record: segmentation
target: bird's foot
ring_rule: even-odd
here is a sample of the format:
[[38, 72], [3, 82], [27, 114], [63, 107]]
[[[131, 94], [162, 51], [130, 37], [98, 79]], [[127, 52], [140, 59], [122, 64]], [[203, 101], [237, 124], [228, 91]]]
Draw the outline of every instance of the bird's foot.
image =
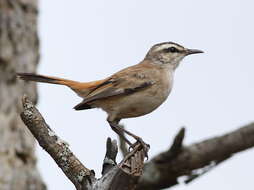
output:
[[[122, 127], [119, 126], [118, 123], [114, 122], [109, 122], [110, 125], [113, 131], [114, 131], [130, 146], [129, 148], [129, 152], [127, 157], [133, 156], [138, 150], [143, 149], [144, 154], [144, 158], [145, 156], [148, 160], [148, 151], [150, 147], [150, 145], [145, 143], [142, 138], [141, 138], [130, 132]], [[125, 136], [124, 133], [132, 137], [136, 140], [136, 142], [132, 144]]]
[[137, 146], [141, 146], [141, 148], [142, 148], [144, 152], [144, 156], [148, 159], [148, 152], [150, 148], [150, 145], [145, 143], [142, 138], [138, 137], [134, 139], [138, 140], [134, 143], [130, 145], [129, 150], [129, 151], [134, 150]]

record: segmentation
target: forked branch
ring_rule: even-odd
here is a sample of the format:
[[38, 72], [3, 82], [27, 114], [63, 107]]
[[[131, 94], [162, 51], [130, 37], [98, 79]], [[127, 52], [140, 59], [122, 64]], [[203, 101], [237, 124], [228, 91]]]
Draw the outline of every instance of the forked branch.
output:
[[42, 116], [27, 97], [23, 97], [23, 103], [24, 110], [21, 114], [21, 118], [42, 147], [47, 151], [64, 173], [72, 182], [75, 186], [77, 190], [115, 190], [119, 189], [134, 190], [157, 190], [173, 186], [178, 184], [178, 178], [182, 176], [186, 176], [186, 183], [187, 183], [197, 178], [235, 154], [254, 146], [254, 123], [245, 126], [230, 133], [187, 146], [183, 146], [185, 130], [183, 127], [176, 136], [171, 146], [168, 150], [157, 155], [144, 165], [144, 152], [141, 145], [137, 144], [132, 151], [135, 155], [127, 153], [123, 160], [118, 165], [115, 160], [118, 150], [116, 140], [107, 139], [107, 149], [102, 169], [102, 178], [96, 179], [93, 171], [85, 167], [72, 152], [66, 142], [60, 139], [46, 123]]

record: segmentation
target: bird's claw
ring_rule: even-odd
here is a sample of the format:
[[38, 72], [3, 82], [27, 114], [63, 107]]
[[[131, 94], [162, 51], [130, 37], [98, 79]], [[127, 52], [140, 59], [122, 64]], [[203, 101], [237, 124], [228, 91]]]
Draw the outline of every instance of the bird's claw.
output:
[[138, 140], [136, 142], [130, 145], [129, 150], [130, 152], [132, 150], [139, 145], [141, 145], [141, 146], [143, 149], [145, 158], [148, 160], [148, 152], [150, 148], [150, 145], [145, 143], [141, 138], [137, 138], [136, 140]]

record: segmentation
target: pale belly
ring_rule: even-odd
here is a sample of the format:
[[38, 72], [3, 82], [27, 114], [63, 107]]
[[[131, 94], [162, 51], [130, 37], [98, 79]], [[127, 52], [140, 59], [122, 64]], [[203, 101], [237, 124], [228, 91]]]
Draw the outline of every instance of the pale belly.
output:
[[117, 117], [122, 118], [128, 118], [142, 116], [147, 114], [153, 111], [161, 105], [166, 99], [167, 98], [159, 99], [160, 100], [153, 98], [155, 97], [142, 97], [139, 99], [132, 100], [134, 99], [132, 99], [126, 98], [126, 103], [123, 103], [123, 104], [117, 112]]

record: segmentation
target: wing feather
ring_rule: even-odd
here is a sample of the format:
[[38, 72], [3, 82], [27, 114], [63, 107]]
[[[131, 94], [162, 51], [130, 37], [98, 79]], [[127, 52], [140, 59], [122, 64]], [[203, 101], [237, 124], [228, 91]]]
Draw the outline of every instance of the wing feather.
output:
[[106, 79], [96, 86], [90, 90], [90, 91], [82, 102], [73, 108], [77, 110], [88, 109], [92, 107], [92, 102], [115, 96], [128, 95], [135, 93], [144, 89], [147, 88], [155, 83], [155, 81], [151, 76], [151, 72], [154, 72], [152, 68], [149, 64], [138, 64], [133, 66], [132, 66], [122, 70], [116, 73], [110, 77]]
[[88, 104], [94, 101], [102, 99], [107, 98], [114, 96], [125, 95], [129, 95], [136, 92], [148, 87], [152, 85], [154, 83], [150, 82], [144, 82], [138, 86], [131, 88], [120, 88], [111, 87], [105, 88], [101, 91], [100, 92], [93, 95], [85, 99], [80, 103], [73, 108], [76, 110], [81, 110], [90, 108], [92, 107]]

